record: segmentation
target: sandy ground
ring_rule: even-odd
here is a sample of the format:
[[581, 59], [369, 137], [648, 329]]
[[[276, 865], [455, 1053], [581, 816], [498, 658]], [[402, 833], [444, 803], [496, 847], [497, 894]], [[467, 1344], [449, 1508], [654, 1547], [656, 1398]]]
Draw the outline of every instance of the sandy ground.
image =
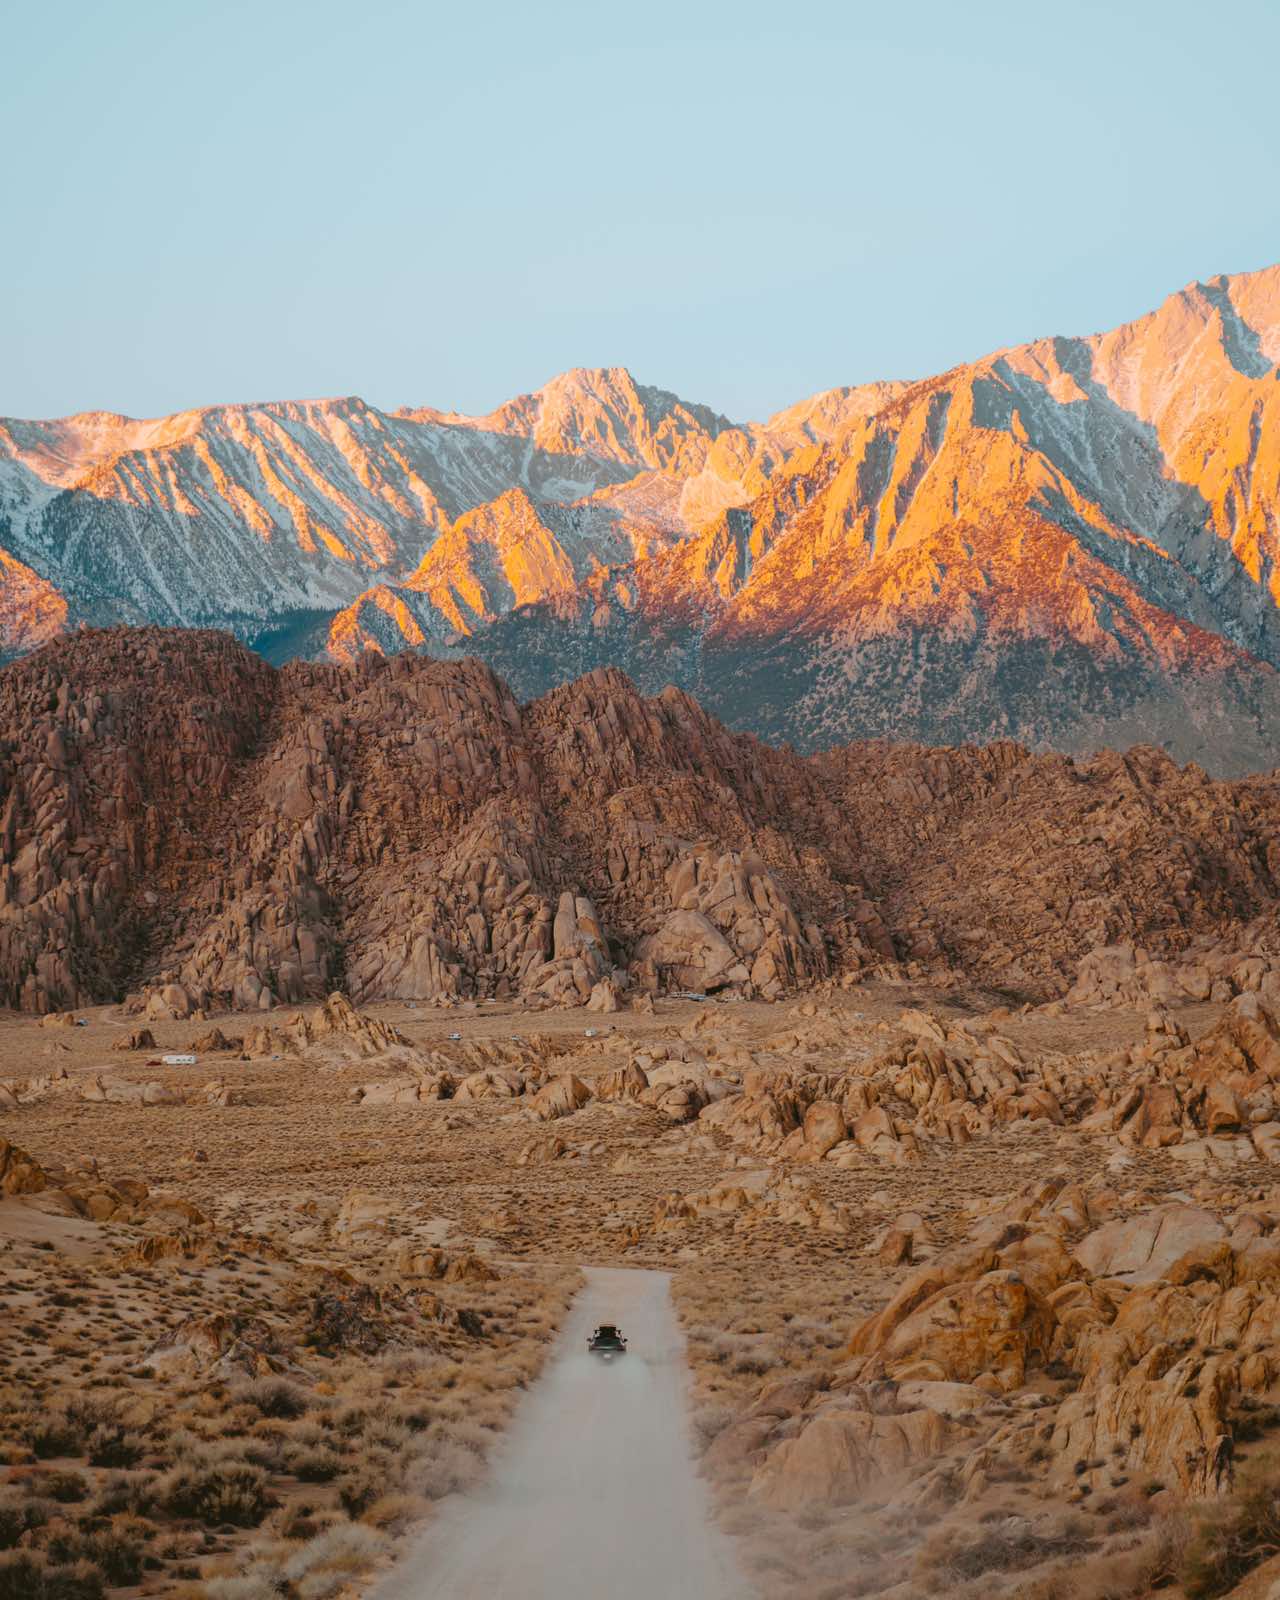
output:
[[[771, 1513], [749, 1491], [756, 1463], [722, 1458], [699, 1477], [689, 1455], [754, 1407], [762, 1384], [829, 1372], [853, 1327], [884, 1304], [906, 1274], [1042, 1175], [1149, 1199], [1188, 1196], [1200, 1177], [1162, 1149], [1127, 1153], [1114, 1173], [1115, 1143], [1042, 1120], [1000, 1124], [967, 1144], [926, 1139], [918, 1162], [781, 1163], [635, 1103], [598, 1100], [550, 1124], [534, 1118], [528, 1097], [361, 1101], [364, 1087], [412, 1076], [396, 1059], [277, 1047], [247, 1060], [201, 1043], [195, 1065], [161, 1066], [160, 1053], [189, 1053], [216, 1023], [233, 1040], [265, 1020], [258, 1015], [150, 1022], [154, 1044], [117, 1049], [139, 1020], [102, 1006], [64, 1027], [0, 1012], [0, 1083], [12, 1075], [17, 1100], [0, 1113], [0, 1133], [49, 1169], [151, 1186], [139, 1213], [94, 1224], [40, 1193], [0, 1204], [0, 1487], [43, 1483], [51, 1462], [85, 1476], [93, 1495], [50, 1518], [47, 1545], [68, 1515], [97, 1541], [114, 1467], [90, 1463], [88, 1431], [65, 1459], [35, 1452], [44, 1422], [90, 1388], [126, 1408], [151, 1502], [107, 1517], [139, 1545], [137, 1593], [159, 1600], [225, 1600], [249, 1562], [259, 1594], [301, 1562], [314, 1585], [350, 1580], [374, 1600], [682, 1600], [826, 1600], [840, 1592], [907, 1592], [922, 1541], [953, 1540], [969, 1565], [968, 1501], [952, 1518], [892, 1503]], [[396, 1003], [367, 1008], [457, 1079], [484, 1069], [597, 1080], [632, 1061], [707, 1060], [744, 1072], [755, 1052], [766, 1071], [852, 1073], [890, 1045], [905, 1007], [996, 1022], [1024, 1058], [1123, 1048], [1145, 1039], [1143, 1012], [990, 1013], [988, 994], [868, 985], [776, 1006], [659, 1000], [652, 1014], [533, 1011], [511, 1004], [438, 1008]], [[325, 1389], [300, 1417], [276, 1419], [241, 1396], [254, 1372], [226, 1371], [193, 1347], [176, 1392], [165, 1370], [139, 1365], [195, 1319], [257, 1318]], [[275, 1503], [242, 1528], [169, 1511], [157, 1496], [187, 1434], [200, 1461], [228, 1452], [265, 1472]], [[311, 1337], [316, 1285], [337, 1270], [390, 1299], [369, 1313], [392, 1342], [371, 1358], [343, 1335], [334, 1351]], [[1048, 1514], [1038, 1462], [993, 1471], [982, 1512], [1038, 1528]], [[681, 1210], [677, 1202], [773, 1168], [788, 1180], [787, 1209]], [[633, 1341], [624, 1362], [604, 1370], [585, 1354], [585, 1334], [598, 1321], [618, 1321]], [[182, 1104], [82, 1097], [98, 1075], [108, 1087], [155, 1083], [178, 1090]], [[1084, 1548], [1147, 1535], [1109, 1527], [1116, 1499], [1101, 1496]], [[889, 1226], [912, 1213], [914, 1266], [880, 1256]], [[497, 1277], [439, 1279], [435, 1246], [453, 1263], [476, 1255]], [[1180, 1007], [1176, 1020], [1195, 1038], [1221, 1016], [1220, 1006]], [[1251, 1165], [1212, 1175], [1241, 1194], [1265, 1176]], [[1030, 1594], [997, 1569], [979, 1600]], [[915, 1595], [949, 1592], [934, 1563]], [[176, 1204], [197, 1207], [207, 1220], [190, 1233]], [[580, 1266], [592, 1284], [565, 1313]], [[212, 1082], [233, 1092], [225, 1104], [203, 1093]]]
[[[735, 1570], [728, 1542], [712, 1521], [704, 1486], [695, 1473], [688, 1439], [685, 1344], [673, 1314], [666, 1273], [594, 1268], [563, 1330], [557, 1355], [520, 1410], [488, 1485], [450, 1508], [375, 1593], [373, 1600], [630, 1600], [747, 1600], [750, 1591]], [[630, 1343], [626, 1358], [607, 1366], [585, 1352], [590, 1330], [602, 1320], [618, 1322]]]

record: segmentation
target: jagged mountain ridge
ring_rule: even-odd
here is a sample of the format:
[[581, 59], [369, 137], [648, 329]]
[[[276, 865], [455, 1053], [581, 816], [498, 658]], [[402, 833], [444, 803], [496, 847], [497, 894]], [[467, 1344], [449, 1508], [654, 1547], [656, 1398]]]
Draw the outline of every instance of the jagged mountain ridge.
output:
[[214, 408], [146, 424], [115, 417], [83, 417], [52, 424], [4, 424], [0, 429], [0, 503], [10, 553], [71, 595], [82, 614], [115, 608], [127, 619], [184, 622], [272, 618], [294, 609], [337, 608], [382, 571], [406, 577], [437, 534], [463, 512], [520, 484], [541, 493], [577, 495], [633, 475], [639, 463], [542, 448], [522, 434], [382, 413], [352, 398], [308, 403]]
[[223, 633], [117, 627], [51, 643], [0, 673], [0, 1004], [35, 1012], [119, 999], [128, 991], [181, 987], [185, 1004], [254, 1008], [323, 994], [340, 982], [357, 1000], [524, 995], [538, 1001], [583, 1001], [601, 981], [770, 995], [832, 979], [885, 974], [1018, 986], [1029, 995], [1061, 993], [1090, 949], [1127, 940], [1168, 956], [1280, 911], [1280, 792], [1275, 775], [1227, 783], [1147, 748], [1081, 762], [1005, 744], [953, 750], [865, 743], [806, 758], [727, 730], [681, 690], [646, 698], [617, 670], [600, 670], [523, 706], [483, 663], [368, 654], [352, 667], [296, 661], [278, 670]]
[[[883, 391], [833, 391], [744, 434], [709, 409], [635, 382], [623, 369], [575, 370], [479, 419], [427, 409], [382, 413], [358, 398], [206, 408], [148, 422], [97, 412], [51, 422], [0, 421], [0, 543], [8, 558], [0, 580], [0, 649], [11, 655], [79, 620], [228, 626], [245, 638], [296, 615], [318, 614], [323, 620], [386, 582], [413, 585], [417, 568], [441, 535], [452, 533], [463, 603], [473, 585], [462, 518], [489, 506], [482, 523], [501, 526], [506, 509], [518, 503], [569, 544], [547, 568], [547, 580], [559, 585], [687, 534], [706, 510], [744, 497], [743, 471], [766, 472], [800, 443], [833, 433], [845, 411], [869, 404]], [[444, 609], [436, 633], [457, 631]], [[510, 549], [518, 530], [508, 528], [501, 540]]]
[[814, 748], [866, 734], [945, 741], [1006, 736], [1078, 750], [1148, 738], [1224, 772], [1269, 766], [1280, 710], [1280, 581], [1275, 571], [1280, 482], [1280, 267], [1189, 286], [1148, 316], [1101, 336], [1037, 340], [927, 380], [832, 391], [744, 427], [614, 369], [574, 371], [480, 419], [426, 408], [383, 414], [357, 400], [210, 409], [143, 424], [106, 416], [0, 425], [0, 630], [12, 654], [83, 620], [219, 624], [253, 641], [275, 631], [275, 651], [351, 659], [368, 650], [480, 654], [529, 696], [597, 665], [619, 664], [649, 690], [677, 681], [734, 725]]
[[616, 660], [649, 689], [667, 672], [733, 724], [814, 747], [863, 734], [948, 740], [1008, 735], [1076, 750], [1151, 738], [1225, 771], [1270, 765], [1278, 710], [1275, 552], [1280, 490], [1280, 390], [1274, 358], [1280, 347], [1280, 271], [1188, 288], [1147, 319], [1093, 340], [1052, 340], [1010, 351], [912, 387], [817, 451], [792, 457], [746, 506], [730, 510], [687, 544], [501, 620], [473, 645], [524, 693], [541, 692], [546, 662], [580, 671]]

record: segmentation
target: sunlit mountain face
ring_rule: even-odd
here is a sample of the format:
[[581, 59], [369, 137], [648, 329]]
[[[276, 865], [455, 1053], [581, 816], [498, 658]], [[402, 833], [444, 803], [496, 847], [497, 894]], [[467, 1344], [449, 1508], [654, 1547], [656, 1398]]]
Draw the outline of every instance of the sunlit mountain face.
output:
[[574, 370], [478, 419], [426, 408], [383, 413], [355, 398], [210, 408], [149, 422], [96, 413], [50, 422], [0, 422], [0, 650], [12, 657], [86, 621], [225, 626], [274, 659], [412, 649], [485, 658], [527, 697], [599, 665], [620, 665], [650, 692], [675, 681], [732, 725], [811, 749], [868, 735], [947, 742], [1008, 736], [1072, 750], [1149, 741], [1222, 772], [1272, 765], [1280, 715], [1280, 532], [1280, 268], [1189, 285], [1149, 315], [1103, 335], [1039, 340], [927, 379], [828, 391], [759, 423], [740, 424], [617, 370]]

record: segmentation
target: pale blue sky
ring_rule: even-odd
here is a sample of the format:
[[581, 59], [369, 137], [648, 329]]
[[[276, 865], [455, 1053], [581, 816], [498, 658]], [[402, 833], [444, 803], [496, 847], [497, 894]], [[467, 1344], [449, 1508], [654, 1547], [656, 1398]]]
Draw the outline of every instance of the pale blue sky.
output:
[[1189, 280], [1280, 260], [1275, 63], [1280, 57], [1280, 4], [1247, 0], [1213, 8], [1180, 0], [755, 4], [412, 4], [405, 0], [114, 0], [0, 0], [4, 174], [0, 195], [0, 414], [36, 416], [99, 408], [149, 415], [212, 402], [358, 393], [375, 405], [432, 404], [482, 411], [572, 365], [615, 365], [745, 420], [837, 383], [916, 376], [1040, 334], [1093, 332], [1140, 313]]

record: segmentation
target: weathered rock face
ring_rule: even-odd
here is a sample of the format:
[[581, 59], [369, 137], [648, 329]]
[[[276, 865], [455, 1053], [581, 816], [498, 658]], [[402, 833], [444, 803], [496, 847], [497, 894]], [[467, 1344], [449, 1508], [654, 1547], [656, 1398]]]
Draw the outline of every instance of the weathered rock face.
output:
[[985, 1376], [1002, 1390], [1012, 1390], [1023, 1384], [1029, 1363], [1047, 1358], [1055, 1320], [1046, 1303], [1012, 1270], [995, 1270], [969, 1282], [945, 1286], [913, 1308], [884, 1338], [876, 1352], [889, 1376], [901, 1379], [926, 1379], [968, 1382]]
[[100, 1172], [96, 1159], [83, 1157], [70, 1167], [54, 1162], [41, 1166], [24, 1151], [0, 1136], [0, 1199], [15, 1197], [38, 1197], [35, 1202], [42, 1210], [95, 1222], [148, 1219], [181, 1228], [204, 1227], [209, 1220], [197, 1207], [174, 1195], [152, 1190], [144, 1180], [119, 1175], [109, 1179]]
[[[808, 760], [728, 732], [676, 689], [645, 700], [620, 673], [602, 670], [524, 707], [478, 663], [369, 658], [353, 669], [295, 663], [278, 673], [221, 635], [120, 629], [62, 640], [0, 673], [0, 1002], [43, 1013], [134, 995], [132, 1009], [149, 1019], [184, 1018], [217, 1005], [253, 1010], [323, 998], [340, 980], [353, 1001], [524, 996], [547, 1003], [609, 1005], [672, 988], [773, 998], [795, 987], [874, 974], [953, 974], [1059, 993], [1091, 947], [1128, 938], [1173, 956], [1223, 926], [1276, 915], [1278, 796], [1267, 779], [1218, 784], [1149, 750], [1077, 763], [1004, 746], [946, 752], [868, 745]], [[1021, 1094], [1017, 1062], [979, 1089], [933, 1062], [909, 1098], [990, 1100]], [[1265, 971], [1237, 966], [1221, 981], [1266, 994]], [[955, 1093], [928, 1088], [941, 1071]]]
[[[1211, 779], [1193, 765], [1180, 769], [1162, 752], [1143, 747], [1081, 759], [1031, 755], [1015, 744], [955, 749], [859, 744], [814, 759], [843, 816], [856, 824], [859, 868], [875, 893], [878, 916], [892, 929], [900, 958], [926, 966], [943, 957], [972, 975], [1015, 987], [1052, 975], [1055, 986], [1075, 976], [1082, 958], [1096, 947], [1129, 943], [1153, 959], [1181, 960], [1181, 951], [1224, 944], [1224, 931], [1275, 912], [1280, 858], [1270, 831], [1278, 796], [1270, 776], [1226, 782]], [[1241, 943], [1257, 942], [1261, 929], [1240, 929]]]
[[937, 1412], [922, 1409], [894, 1415], [876, 1415], [868, 1409], [815, 1415], [793, 1440], [781, 1443], [766, 1460], [752, 1482], [751, 1493], [770, 1508], [800, 1510], [820, 1505], [840, 1505], [855, 1502], [871, 1484], [913, 1463], [936, 1455], [946, 1442], [949, 1429]]
[[[680, 694], [647, 703], [620, 676], [604, 673], [523, 711], [485, 668], [408, 660], [349, 669], [296, 665], [277, 673], [220, 635], [117, 631], [69, 640], [8, 669], [0, 681], [0, 723], [14, 732], [0, 754], [0, 998], [32, 1011], [58, 1010], [144, 986], [137, 1008], [150, 1017], [182, 1017], [211, 1004], [253, 1009], [325, 995], [341, 965], [352, 999], [525, 993], [580, 1004], [674, 911], [666, 877], [700, 835], [756, 851], [749, 869], [729, 873], [730, 898], [706, 884], [716, 917], [736, 934], [735, 960], [774, 959], [779, 977], [759, 969], [772, 988], [825, 966], [825, 950], [796, 960], [802, 935], [783, 880], [758, 857], [757, 836], [798, 887], [801, 857], [787, 835], [829, 810], [803, 765], [725, 732]], [[807, 912], [838, 910], [858, 877], [842, 856], [843, 876], [805, 894]], [[857, 936], [841, 940], [854, 966], [881, 956]]]
[[677, 988], [709, 992], [747, 984], [765, 998], [773, 998], [789, 987], [827, 974], [827, 957], [819, 930], [802, 931], [786, 895], [762, 861], [736, 852], [719, 854], [699, 850], [684, 857], [669, 869], [664, 883], [673, 909], [655, 933], [641, 942], [636, 953], [649, 980], [664, 976]]
[[48, 1177], [41, 1167], [24, 1151], [0, 1136], [0, 1197], [37, 1193], [48, 1186]]
[[1133, 1220], [1111, 1222], [1086, 1236], [1076, 1247], [1075, 1257], [1092, 1276], [1122, 1277], [1134, 1283], [1157, 1280], [1190, 1251], [1214, 1244], [1225, 1237], [1225, 1228], [1211, 1213], [1193, 1206], [1174, 1204], [1154, 1209]]
[[1071, 1005], [1122, 1006], [1181, 1004], [1191, 1001], [1224, 1002], [1240, 994], [1259, 993], [1274, 1003], [1280, 1000], [1280, 932], [1274, 913], [1232, 930], [1226, 937], [1205, 936], [1167, 960], [1128, 943], [1096, 948], [1081, 961], [1075, 983], [1065, 998]]
[[592, 1093], [583, 1082], [572, 1073], [565, 1073], [553, 1079], [530, 1097], [527, 1102], [528, 1109], [538, 1120], [551, 1120], [570, 1115], [588, 1102]]
[[1071, 1397], [1061, 1406], [1049, 1446], [1058, 1465], [1054, 1475], [1060, 1487], [1105, 1482], [1099, 1467], [1126, 1471], [1159, 1470], [1168, 1471], [1179, 1489], [1189, 1497], [1201, 1498], [1219, 1493], [1230, 1484], [1231, 1434], [1225, 1411], [1236, 1384], [1230, 1363], [1213, 1358], [1175, 1361], [1173, 1350], [1162, 1344], [1120, 1380]]
[[36, 1011], [56, 1010], [94, 998], [117, 998], [129, 987], [161, 895], [171, 902], [208, 866], [208, 831], [237, 768], [254, 755], [272, 697], [272, 674], [222, 637], [197, 636], [188, 650], [172, 649], [164, 655], [164, 693], [146, 690], [145, 675], [161, 665], [154, 646], [141, 636], [106, 635], [86, 645], [56, 646], [50, 654], [8, 670], [0, 681], [5, 741], [0, 761], [0, 785], [5, 797], [0, 819], [0, 978], [5, 1003]]
[[1183, 1030], [1161, 1010], [1149, 1014], [1147, 1038], [1142, 1045], [1094, 1060], [1089, 1075], [1097, 1100], [1081, 1124], [1085, 1131], [1113, 1135], [1124, 1145], [1148, 1149], [1167, 1149], [1181, 1162], [1199, 1164], [1275, 1158], [1280, 1145], [1280, 1020], [1270, 1001], [1256, 992], [1244, 992], [1231, 1002], [1219, 1022], [1192, 1046]]
[[[777, 1510], [814, 1513], [824, 1507], [978, 1501], [997, 1474], [1036, 1473], [1069, 1503], [1134, 1482], [1160, 1484], [1173, 1498], [1212, 1498], [1231, 1487], [1235, 1442], [1275, 1392], [1280, 1324], [1280, 1192], [1221, 1193], [1219, 1210], [1123, 1195], [1096, 1182], [1076, 1184], [1054, 1176], [972, 1208], [968, 1234], [901, 1275], [886, 1305], [857, 1323], [836, 1359], [764, 1383], [755, 1401], [715, 1434], [704, 1459], [709, 1472], [739, 1482], [751, 1497]], [[688, 1226], [700, 1216], [747, 1226], [777, 1183], [762, 1170], [697, 1195], [669, 1196], [659, 1203], [659, 1227]]]

